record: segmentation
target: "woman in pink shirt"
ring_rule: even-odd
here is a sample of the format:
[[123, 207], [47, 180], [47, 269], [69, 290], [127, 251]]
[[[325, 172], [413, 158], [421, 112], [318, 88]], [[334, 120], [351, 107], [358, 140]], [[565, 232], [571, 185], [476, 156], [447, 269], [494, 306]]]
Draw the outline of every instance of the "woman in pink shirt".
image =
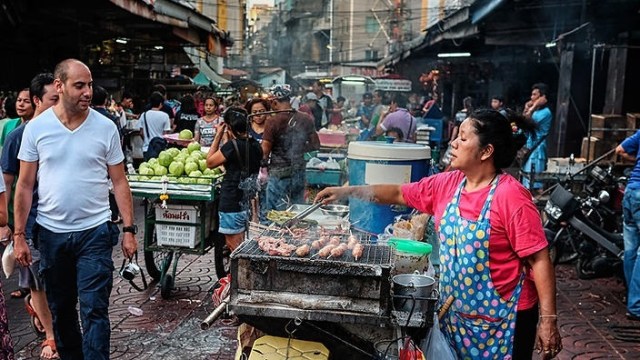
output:
[[533, 132], [536, 124], [512, 112], [506, 117], [495, 110], [478, 110], [469, 115], [460, 127], [460, 132], [452, 144], [451, 166], [456, 170], [424, 178], [417, 183], [327, 188], [320, 192], [315, 199], [326, 203], [351, 196], [375, 201], [379, 203], [408, 205], [422, 212], [434, 215], [440, 242], [440, 303], [453, 296], [453, 304], [441, 322], [441, 328], [459, 359], [530, 359], [535, 346], [545, 359], [554, 358], [563, 347], [557, 325], [555, 275], [549, 256], [541, 220], [529, 192], [515, 179], [500, 170], [511, 164], [519, 147], [524, 143], [524, 136], [514, 137], [510, 123], [515, 121], [525, 132]]

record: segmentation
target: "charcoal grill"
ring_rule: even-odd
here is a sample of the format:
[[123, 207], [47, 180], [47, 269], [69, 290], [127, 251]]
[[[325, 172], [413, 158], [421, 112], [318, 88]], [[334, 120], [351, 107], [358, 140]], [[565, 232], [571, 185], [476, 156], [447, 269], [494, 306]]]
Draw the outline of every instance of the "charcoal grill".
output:
[[[237, 314], [352, 323], [378, 324], [388, 318], [390, 301], [389, 296], [391, 290], [390, 275], [394, 250], [388, 246], [371, 244], [367, 239], [362, 239], [364, 247], [363, 256], [356, 261], [348, 250], [341, 258], [335, 259], [318, 258], [314, 251], [307, 257], [299, 258], [295, 254], [289, 257], [268, 255], [261, 250], [255, 240], [246, 241], [231, 255], [232, 292], [230, 304]], [[269, 230], [262, 235], [277, 237], [283, 234]], [[289, 243], [297, 243], [286, 236]], [[308, 242], [304, 240], [296, 242], [301, 244]], [[311, 232], [312, 238], [318, 235]], [[344, 235], [345, 242], [348, 235]]]
[[[379, 340], [397, 338], [399, 327], [420, 328], [423, 332], [431, 326], [436, 297], [434, 298], [427, 314], [410, 314], [393, 310], [391, 272], [394, 266], [395, 249], [386, 245], [372, 243], [368, 235], [357, 234], [364, 246], [363, 256], [356, 261], [348, 250], [341, 258], [331, 259], [319, 258], [313, 250], [309, 256], [302, 258], [295, 256], [272, 256], [262, 251], [254, 237], [241, 244], [231, 255], [231, 291], [229, 309], [243, 320], [271, 334], [277, 333], [288, 322], [295, 320], [314, 334], [323, 333], [320, 337], [310, 339], [322, 342], [331, 349], [330, 343], [348, 344], [347, 349], [358, 349], [357, 354], [373, 353], [373, 343]], [[305, 239], [295, 241], [290, 234], [268, 228], [259, 235], [263, 236], [282, 237], [289, 243], [302, 245], [318, 238], [321, 234], [315, 229], [311, 229]], [[349, 234], [343, 234], [343, 241], [347, 240]]]

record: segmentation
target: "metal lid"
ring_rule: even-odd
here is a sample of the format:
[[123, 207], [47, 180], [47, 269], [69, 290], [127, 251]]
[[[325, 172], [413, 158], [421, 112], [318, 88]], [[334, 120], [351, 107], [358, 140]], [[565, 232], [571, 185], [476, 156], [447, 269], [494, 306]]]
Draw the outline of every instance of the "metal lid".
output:
[[365, 160], [384, 160], [399, 161], [422, 160], [431, 158], [430, 146], [410, 143], [388, 143], [373, 141], [353, 141], [349, 143], [348, 154], [348, 159]]

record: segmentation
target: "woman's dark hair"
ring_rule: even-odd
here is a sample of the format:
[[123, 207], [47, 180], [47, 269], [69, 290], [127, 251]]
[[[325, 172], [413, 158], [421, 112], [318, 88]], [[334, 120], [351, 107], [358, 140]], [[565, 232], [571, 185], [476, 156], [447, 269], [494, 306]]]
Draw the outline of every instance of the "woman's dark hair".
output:
[[402, 130], [400, 128], [396, 127], [389, 127], [385, 133], [388, 137], [390, 133], [395, 132], [398, 136], [398, 140], [402, 141], [404, 139], [404, 135]]
[[247, 112], [244, 108], [236, 106], [232, 106], [227, 109], [224, 113], [223, 117], [224, 121], [230, 128], [233, 133], [237, 136], [243, 134], [247, 132]]
[[463, 100], [463, 105], [469, 114], [470, 113], [474, 111], [474, 103], [473, 105], [474, 99], [471, 97], [465, 97]]
[[252, 99], [246, 102], [245, 109], [248, 114], [251, 113], [252, 110], [251, 110], [253, 106], [257, 103], [261, 103], [264, 107], [266, 111], [270, 111], [270, 105], [269, 103], [266, 99], [258, 97]]
[[[485, 147], [491, 144], [494, 148], [494, 164], [497, 170], [508, 167], [513, 163], [517, 152], [525, 143], [527, 139], [527, 134], [534, 134], [538, 124], [532, 120], [510, 110], [507, 110], [506, 116], [495, 110], [489, 109], [479, 109], [472, 112], [468, 118], [470, 119], [478, 137], [481, 147]], [[514, 133], [512, 123], [520, 130]]]
[[5, 113], [5, 117], [8, 118], [12, 119], [17, 118], [19, 117], [16, 110], [16, 97], [14, 96], [10, 96], [5, 99], [4, 103]]
[[193, 96], [190, 94], [185, 94], [180, 100], [181, 105], [180, 109], [183, 113], [196, 111], [195, 101]]

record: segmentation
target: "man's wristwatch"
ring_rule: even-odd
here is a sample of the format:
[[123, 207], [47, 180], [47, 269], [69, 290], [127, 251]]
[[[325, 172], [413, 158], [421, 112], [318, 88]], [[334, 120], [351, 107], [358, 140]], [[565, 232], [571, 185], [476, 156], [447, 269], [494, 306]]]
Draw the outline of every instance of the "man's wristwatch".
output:
[[123, 232], [127, 232], [131, 233], [135, 235], [137, 234], [138, 229], [137, 225], [134, 225], [130, 226], [124, 226], [122, 229]]

